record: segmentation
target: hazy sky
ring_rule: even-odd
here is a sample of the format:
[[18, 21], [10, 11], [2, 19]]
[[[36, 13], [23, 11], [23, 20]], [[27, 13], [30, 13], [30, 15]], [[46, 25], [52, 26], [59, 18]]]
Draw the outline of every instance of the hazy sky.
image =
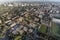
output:
[[17, 1], [51, 1], [60, 2], [60, 0], [0, 0], [0, 2], [6, 2]]

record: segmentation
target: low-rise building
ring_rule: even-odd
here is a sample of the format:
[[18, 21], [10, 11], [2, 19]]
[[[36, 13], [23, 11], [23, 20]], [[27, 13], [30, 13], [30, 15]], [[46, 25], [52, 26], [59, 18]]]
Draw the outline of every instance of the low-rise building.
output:
[[0, 20], [0, 23], [2, 23], [2, 20]]

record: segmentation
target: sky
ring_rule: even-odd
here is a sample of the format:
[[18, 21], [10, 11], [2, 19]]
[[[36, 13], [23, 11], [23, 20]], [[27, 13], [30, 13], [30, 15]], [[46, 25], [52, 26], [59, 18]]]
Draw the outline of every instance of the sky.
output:
[[0, 2], [6, 2], [17, 1], [49, 1], [60, 2], [60, 0], [0, 0]]

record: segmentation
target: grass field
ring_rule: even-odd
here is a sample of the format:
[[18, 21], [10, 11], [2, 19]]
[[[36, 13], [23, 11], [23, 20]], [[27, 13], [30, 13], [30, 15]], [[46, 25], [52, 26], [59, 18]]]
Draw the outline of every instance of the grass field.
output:
[[12, 9], [14, 7], [8, 7], [0, 6], [0, 14], [6, 12], [4, 11], [8, 11]]
[[21, 37], [22, 36], [16, 36], [14, 40], [22, 40]]
[[[51, 27], [52, 30], [51, 31], [52, 35], [58, 35], [56, 34], [57, 32], [58, 26], [57, 25], [53, 23]], [[42, 23], [40, 30], [40, 32], [45, 33], [46, 33], [47, 28], [45, 24], [44, 26]]]
[[53, 36], [57, 36], [60, 37], [60, 35], [58, 35], [57, 29], [58, 31], [58, 26], [56, 24], [52, 24], [52, 34]]
[[47, 29], [46, 25], [43, 25], [42, 23], [40, 30], [40, 32], [45, 33], [46, 33], [46, 29]]

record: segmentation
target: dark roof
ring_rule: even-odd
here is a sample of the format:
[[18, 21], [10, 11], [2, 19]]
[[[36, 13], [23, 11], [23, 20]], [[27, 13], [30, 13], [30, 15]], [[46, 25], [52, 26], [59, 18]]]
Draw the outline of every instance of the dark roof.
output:
[[17, 24], [13, 27], [14, 29], [15, 31], [17, 27], [18, 28], [20, 25], [21, 24]]

